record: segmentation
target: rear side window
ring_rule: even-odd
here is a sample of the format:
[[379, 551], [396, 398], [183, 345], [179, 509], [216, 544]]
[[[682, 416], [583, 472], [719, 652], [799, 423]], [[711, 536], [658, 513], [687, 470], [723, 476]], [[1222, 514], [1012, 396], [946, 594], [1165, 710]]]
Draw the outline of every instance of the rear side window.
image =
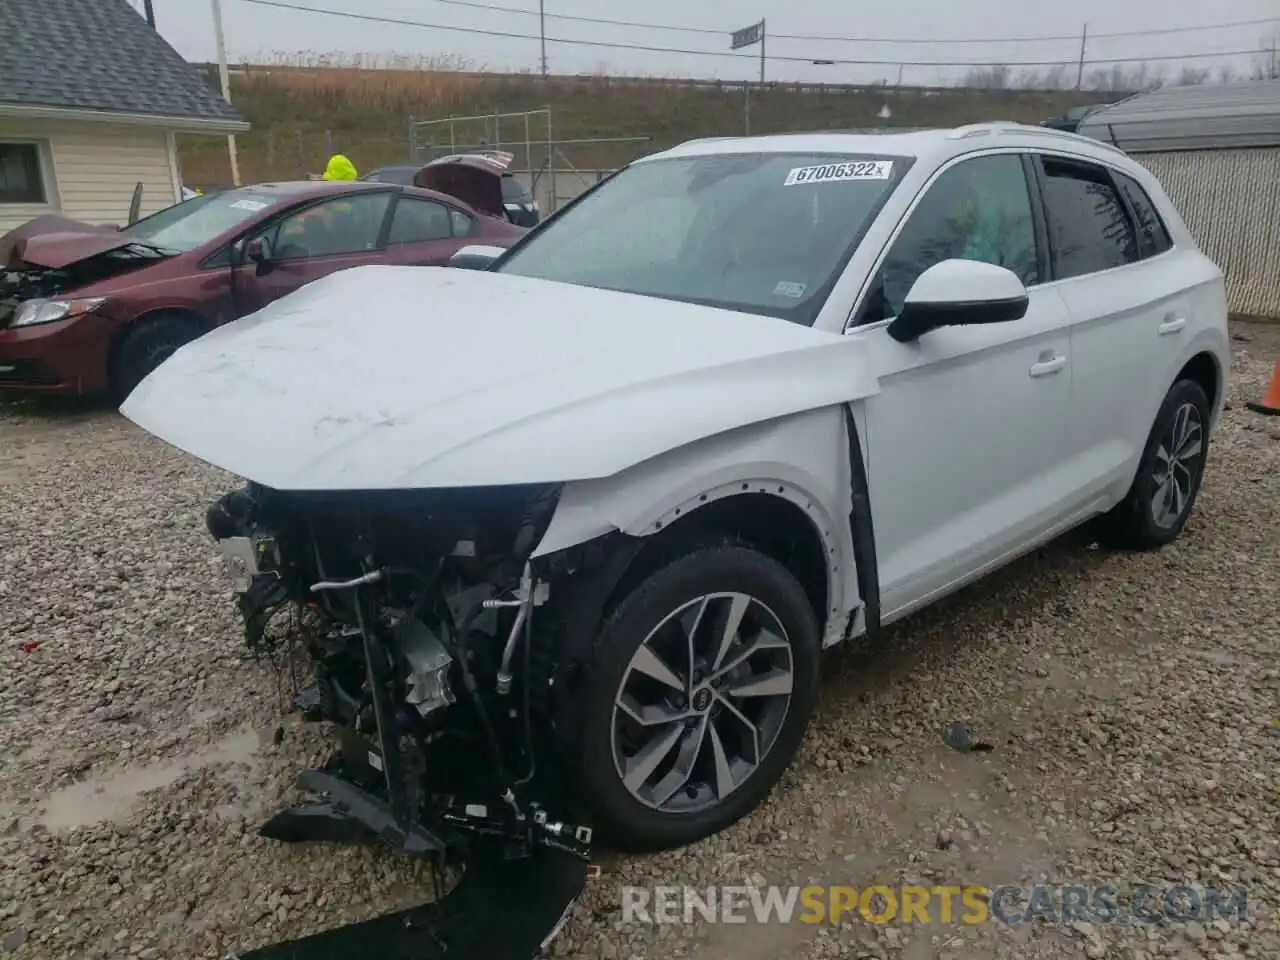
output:
[[1137, 262], [1139, 258], [1137, 236], [1124, 205], [1106, 169], [1091, 164], [1040, 157], [1044, 178], [1043, 191], [1055, 279], [1067, 279]]
[[393, 217], [387, 243], [392, 244], [423, 242], [446, 239], [452, 235], [449, 210], [441, 204], [416, 198], [402, 197], [397, 204]]
[[1116, 172], [1114, 176], [1134, 212], [1138, 231], [1144, 247], [1143, 252], [1144, 257], [1156, 256], [1172, 248], [1171, 239], [1148, 194], [1134, 179]]

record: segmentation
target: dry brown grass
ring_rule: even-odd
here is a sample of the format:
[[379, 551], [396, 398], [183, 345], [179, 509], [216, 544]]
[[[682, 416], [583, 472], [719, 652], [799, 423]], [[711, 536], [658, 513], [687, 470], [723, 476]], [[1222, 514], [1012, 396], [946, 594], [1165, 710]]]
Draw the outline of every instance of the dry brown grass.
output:
[[[654, 149], [697, 137], [742, 134], [744, 102], [742, 85], [666, 78], [630, 78], [601, 74], [543, 79], [535, 75], [489, 73], [457, 58], [374, 57], [277, 51], [231, 70], [232, 101], [252, 123], [253, 131], [238, 138], [243, 181], [292, 178], [323, 168], [329, 145], [348, 154], [361, 170], [409, 160], [408, 121], [550, 109], [555, 139], [646, 136]], [[890, 87], [820, 89], [794, 84], [775, 84], [751, 90], [752, 133], [848, 127], [950, 125], [987, 119], [1038, 121], [1080, 103], [1097, 101], [1098, 93], [1044, 90], [1028, 91], [949, 89], [922, 90]], [[207, 186], [229, 182], [229, 163], [222, 138], [187, 138], [181, 142], [183, 175], [189, 184]], [[634, 144], [614, 147], [564, 149], [562, 159], [582, 169], [617, 166], [634, 156]], [[475, 143], [480, 135], [493, 142], [493, 132], [473, 123], [454, 130], [457, 143]], [[534, 148], [517, 162], [543, 165], [547, 151]], [[507, 125], [501, 140], [524, 139], [523, 125]], [[530, 124], [535, 140], [548, 137], [544, 120]], [[887, 122], [879, 114], [887, 104], [893, 115]]]

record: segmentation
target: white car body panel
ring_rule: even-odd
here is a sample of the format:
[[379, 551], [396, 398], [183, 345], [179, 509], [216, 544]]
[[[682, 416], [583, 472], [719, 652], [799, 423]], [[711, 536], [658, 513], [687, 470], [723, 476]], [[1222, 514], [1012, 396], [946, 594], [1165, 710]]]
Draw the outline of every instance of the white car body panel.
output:
[[[1155, 177], [1122, 153], [1094, 140], [1037, 127], [982, 123], [956, 130], [884, 135], [818, 134], [692, 142], [649, 158], [769, 151], [914, 157], [912, 164], [863, 237], [810, 328], [741, 313], [498, 274], [430, 268], [361, 267], [332, 275], [181, 349], [140, 385], [122, 408], [127, 417], [170, 443], [231, 472], [279, 489], [378, 489], [566, 481], [561, 499], [535, 554], [546, 555], [616, 530], [644, 537], [703, 504], [736, 492], [769, 492], [806, 508], [831, 556], [826, 642], [835, 642], [861, 603], [849, 516], [853, 478], [843, 412], [852, 405], [867, 470], [883, 623], [903, 616], [1118, 503], [1126, 495], [1157, 408], [1182, 367], [1198, 353], [1209, 353], [1219, 375], [1214, 420], [1222, 407], [1230, 360], [1222, 272], [1202, 255]], [[1022, 321], [932, 330], [913, 343], [892, 340], [885, 322], [849, 329], [879, 263], [932, 181], [950, 164], [986, 154], [1033, 152], [1070, 157], [1113, 168], [1135, 179], [1156, 204], [1174, 243], [1172, 251], [1126, 267], [1032, 287]]]
[[769, 318], [570, 285], [447, 268], [364, 266], [330, 275], [183, 347], [140, 384], [122, 407], [125, 416], [165, 441], [231, 473], [277, 489], [378, 490], [550, 482], [605, 477], [667, 451], [732, 428], [867, 396], [877, 388], [867, 373], [863, 344]]
[[609, 478], [569, 483], [534, 556], [547, 555], [616, 530], [635, 536], [648, 536], [709, 502], [745, 493], [774, 495], [792, 503], [808, 517], [832, 560], [827, 587], [829, 602], [825, 634], [828, 645], [842, 638], [850, 615], [860, 604], [848, 508], [850, 497], [850, 477], [846, 430], [841, 407], [829, 406], [784, 418], [750, 425], [654, 458]]

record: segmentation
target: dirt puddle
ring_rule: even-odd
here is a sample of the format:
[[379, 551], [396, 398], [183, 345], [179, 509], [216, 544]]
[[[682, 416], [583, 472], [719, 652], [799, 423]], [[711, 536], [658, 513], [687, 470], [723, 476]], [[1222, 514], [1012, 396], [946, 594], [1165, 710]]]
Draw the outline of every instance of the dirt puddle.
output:
[[45, 803], [37, 822], [50, 831], [67, 831], [120, 819], [144, 793], [170, 786], [192, 772], [217, 764], [244, 764], [252, 767], [258, 764], [257, 752], [264, 739], [256, 730], [243, 728], [207, 748], [176, 760], [123, 770], [73, 783], [52, 793]]

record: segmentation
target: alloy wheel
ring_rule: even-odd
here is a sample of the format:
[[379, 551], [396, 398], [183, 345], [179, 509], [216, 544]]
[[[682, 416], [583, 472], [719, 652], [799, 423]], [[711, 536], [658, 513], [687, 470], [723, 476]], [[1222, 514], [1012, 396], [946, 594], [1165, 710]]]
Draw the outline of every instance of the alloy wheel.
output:
[[1153, 473], [1156, 491], [1149, 502], [1155, 524], [1167, 530], [1178, 522], [1187, 509], [1196, 480], [1204, 448], [1202, 419], [1198, 407], [1192, 403], [1184, 403], [1177, 410], [1156, 451], [1156, 462]]
[[668, 813], [691, 813], [719, 804], [746, 782], [773, 746], [789, 710], [794, 680], [791, 644], [778, 617], [761, 602], [744, 593], [713, 593], [694, 598], [669, 614], [645, 638], [626, 669], [614, 700], [612, 744], [616, 772], [631, 795], [646, 806]]

